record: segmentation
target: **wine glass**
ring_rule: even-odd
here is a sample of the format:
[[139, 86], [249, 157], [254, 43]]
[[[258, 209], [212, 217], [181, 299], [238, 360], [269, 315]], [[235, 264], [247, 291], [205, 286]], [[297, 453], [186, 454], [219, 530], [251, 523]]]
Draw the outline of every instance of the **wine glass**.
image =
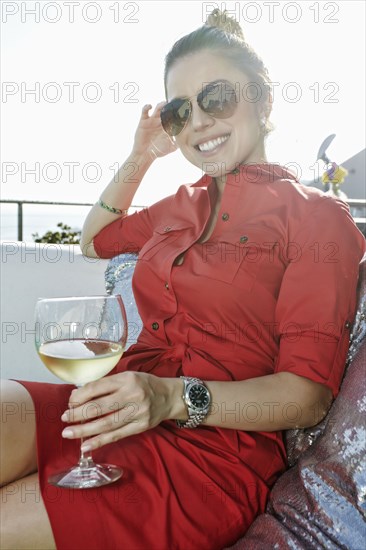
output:
[[[78, 387], [102, 377], [109, 373], [119, 361], [125, 349], [127, 338], [127, 323], [124, 305], [120, 295], [101, 296], [70, 297], [38, 299], [35, 310], [36, 334], [35, 340], [37, 351], [42, 361], [51, 372], [64, 381], [74, 384]], [[85, 453], [81, 452], [79, 463], [70, 469], [53, 475], [48, 479], [51, 484], [69, 488], [94, 488], [114, 482], [123, 475], [123, 470], [116, 465], [94, 463], [90, 451]]]

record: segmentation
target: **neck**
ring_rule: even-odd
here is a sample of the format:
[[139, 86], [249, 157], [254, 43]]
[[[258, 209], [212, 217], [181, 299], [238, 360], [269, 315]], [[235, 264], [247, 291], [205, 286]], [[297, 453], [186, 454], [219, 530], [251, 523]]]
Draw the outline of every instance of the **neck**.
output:
[[[215, 180], [216, 186], [220, 194], [223, 192], [226, 183], [227, 175], [228, 174], [222, 174], [224, 175], [213, 178]], [[254, 160], [246, 160], [238, 164], [236, 168], [233, 170], [228, 173], [232, 173], [240, 167], [241, 165], [246, 164], [268, 164], [268, 162], [267, 158], [260, 158], [262, 159]]]
[[[259, 140], [252, 150], [247, 155], [235, 168], [236, 169], [243, 164], [259, 164], [268, 163], [263, 140]], [[222, 193], [226, 183], [227, 174], [224, 174], [215, 178], [214, 177], [216, 184], [217, 188], [220, 194]], [[233, 171], [232, 169], [229, 173]]]

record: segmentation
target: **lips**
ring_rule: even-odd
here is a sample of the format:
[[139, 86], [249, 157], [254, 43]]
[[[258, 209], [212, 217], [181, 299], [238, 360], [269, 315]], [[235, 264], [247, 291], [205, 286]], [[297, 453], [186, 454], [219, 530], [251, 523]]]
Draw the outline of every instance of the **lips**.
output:
[[231, 134], [227, 134], [222, 136], [202, 142], [196, 145], [195, 148], [201, 152], [206, 153], [212, 152], [213, 151], [228, 140]]

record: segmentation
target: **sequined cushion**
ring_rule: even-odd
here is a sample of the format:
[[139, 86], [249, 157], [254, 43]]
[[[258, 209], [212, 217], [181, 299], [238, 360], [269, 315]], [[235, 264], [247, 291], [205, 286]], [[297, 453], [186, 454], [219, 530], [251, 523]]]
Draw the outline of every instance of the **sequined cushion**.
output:
[[363, 339], [358, 350], [350, 364], [339, 393], [328, 415], [327, 428], [307, 452], [302, 455], [295, 466], [284, 473], [275, 484], [271, 491], [265, 514], [258, 516], [246, 533], [230, 550], [315, 550], [328, 549], [361, 550], [366, 547], [366, 459], [365, 439], [366, 387], [365, 381], [366, 339]]
[[109, 262], [105, 274], [105, 285], [107, 294], [120, 294], [124, 302], [128, 324], [128, 337], [126, 349], [132, 344], [136, 342], [138, 336], [142, 328], [142, 322], [137, 309], [132, 288], [132, 278], [138, 255], [125, 253], [114, 257]]

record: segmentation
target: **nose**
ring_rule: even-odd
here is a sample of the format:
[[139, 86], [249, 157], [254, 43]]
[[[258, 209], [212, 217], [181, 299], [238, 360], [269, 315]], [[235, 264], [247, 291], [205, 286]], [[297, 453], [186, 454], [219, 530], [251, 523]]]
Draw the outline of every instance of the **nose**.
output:
[[192, 110], [190, 120], [191, 128], [195, 131], [199, 131], [206, 128], [212, 126], [215, 122], [215, 118], [210, 115], [204, 112], [199, 106], [196, 100], [191, 102]]

